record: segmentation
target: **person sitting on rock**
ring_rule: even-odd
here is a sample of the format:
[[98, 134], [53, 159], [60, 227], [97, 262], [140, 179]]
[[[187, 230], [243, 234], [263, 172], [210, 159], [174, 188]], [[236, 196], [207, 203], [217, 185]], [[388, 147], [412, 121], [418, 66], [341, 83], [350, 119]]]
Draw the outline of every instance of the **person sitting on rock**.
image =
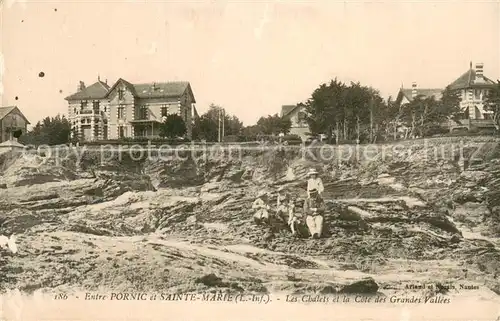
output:
[[276, 212], [276, 216], [282, 220], [282, 221], [286, 222], [288, 221], [287, 216], [288, 216], [290, 201], [291, 197], [287, 191], [281, 188], [278, 191], [277, 199]]
[[255, 210], [254, 216], [254, 221], [256, 224], [267, 223], [269, 222], [269, 213], [270, 207], [267, 203], [268, 199], [268, 195], [266, 191], [262, 191], [257, 195], [257, 199], [253, 202], [252, 207], [253, 210]]
[[289, 205], [288, 209], [289, 209], [288, 225], [292, 233], [292, 235], [298, 235], [307, 236], [307, 232], [304, 232], [305, 228], [305, 222], [304, 217], [301, 212], [296, 210], [295, 202], [291, 199]]
[[322, 233], [323, 225], [323, 216], [325, 212], [326, 207], [324, 202], [322, 198], [316, 189], [311, 189], [310, 192], [309, 197], [305, 200], [303, 210], [306, 217], [306, 223], [312, 238], [320, 238]]
[[319, 195], [321, 196], [324, 190], [322, 179], [318, 176], [318, 172], [314, 169], [310, 169], [307, 175], [309, 177], [307, 183], [307, 194], [309, 199], [310, 197], [311, 190], [316, 190]]

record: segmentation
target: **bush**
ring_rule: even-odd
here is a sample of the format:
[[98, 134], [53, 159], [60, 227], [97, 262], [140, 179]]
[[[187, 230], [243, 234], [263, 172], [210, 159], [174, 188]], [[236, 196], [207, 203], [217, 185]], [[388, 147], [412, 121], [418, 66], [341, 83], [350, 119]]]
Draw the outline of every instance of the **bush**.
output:
[[237, 135], [227, 135], [229, 136], [225, 136], [223, 140], [225, 142], [239, 142], [240, 140], [239, 141], [239, 136]]
[[441, 126], [432, 126], [425, 130], [424, 135], [426, 137], [437, 135], [441, 135], [449, 133], [449, 129], [445, 127]]
[[302, 140], [300, 137], [300, 136], [293, 134], [289, 135], [285, 135], [282, 140], [284, 142], [285, 142], [290, 145], [298, 145], [302, 144]]

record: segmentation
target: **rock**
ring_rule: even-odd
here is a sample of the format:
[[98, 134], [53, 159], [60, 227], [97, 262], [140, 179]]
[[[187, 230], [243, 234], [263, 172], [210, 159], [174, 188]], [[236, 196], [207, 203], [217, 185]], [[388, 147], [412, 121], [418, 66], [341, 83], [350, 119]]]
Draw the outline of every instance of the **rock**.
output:
[[450, 242], [456, 244], [456, 243], [460, 243], [463, 239], [463, 237], [459, 234], [453, 234], [451, 238], [450, 237]]
[[345, 286], [339, 291], [339, 293], [360, 294], [376, 294], [379, 288], [378, 284], [375, 282], [373, 278], [367, 278], [362, 280], [361, 280]]
[[196, 215], [191, 215], [193, 216], [189, 216], [186, 220], [186, 224], [190, 225], [194, 225], [198, 222], [197, 221]]
[[469, 181], [469, 183], [473, 183], [473, 187], [474, 186], [480, 185], [485, 182], [488, 177], [489, 176], [487, 172], [483, 171], [479, 171], [465, 170], [460, 175], [461, 178], [467, 181]]
[[7, 188], [7, 184], [5, 183], [0, 183], [0, 189], [6, 189]]
[[337, 293], [337, 291], [335, 287], [331, 285], [328, 285], [324, 286], [318, 291], [320, 295], [321, 294], [333, 294]]
[[468, 223], [470, 225], [475, 226], [481, 224], [486, 218], [490, 216], [490, 212], [486, 204], [482, 203], [471, 202], [467, 202], [463, 204], [456, 205], [454, 210], [451, 212], [453, 218], [460, 222]]

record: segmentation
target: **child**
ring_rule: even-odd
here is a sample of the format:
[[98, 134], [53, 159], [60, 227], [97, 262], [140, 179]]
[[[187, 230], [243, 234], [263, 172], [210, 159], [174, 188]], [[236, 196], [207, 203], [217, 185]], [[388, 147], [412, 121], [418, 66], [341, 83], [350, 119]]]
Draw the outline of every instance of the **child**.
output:
[[257, 195], [257, 199], [253, 202], [252, 207], [253, 210], [255, 210], [254, 216], [254, 221], [256, 224], [267, 223], [269, 222], [269, 213], [270, 207], [267, 203], [268, 199], [268, 195], [266, 191], [262, 191]]

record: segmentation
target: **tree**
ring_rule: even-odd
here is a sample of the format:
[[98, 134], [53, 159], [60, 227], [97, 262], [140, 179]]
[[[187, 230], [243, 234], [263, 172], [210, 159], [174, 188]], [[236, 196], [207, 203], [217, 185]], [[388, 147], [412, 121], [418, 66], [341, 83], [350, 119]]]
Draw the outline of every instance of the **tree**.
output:
[[489, 92], [485, 101], [485, 109], [493, 112], [493, 117], [494, 123], [496, 130], [500, 130], [500, 80], [497, 80], [497, 83], [494, 88], [492, 88]]
[[219, 121], [220, 119], [221, 133], [222, 136], [222, 124], [224, 124], [224, 136], [241, 134], [243, 128], [243, 124], [236, 116], [232, 116], [225, 112], [223, 108], [214, 104], [211, 104], [207, 112], [200, 116], [195, 122], [193, 130], [193, 139], [204, 139], [208, 141], [218, 141], [219, 129]]
[[27, 145], [56, 145], [68, 143], [70, 139], [71, 125], [69, 121], [63, 116], [58, 115], [54, 117], [47, 117], [35, 125], [32, 130], [19, 137], [20, 142]]
[[335, 79], [328, 84], [322, 84], [313, 92], [311, 96], [305, 104], [308, 115], [307, 120], [310, 130], [312, 134], [325, 134], [329, 137], [335, 136], [337, 140], [341, 139], [358, 139], [363, 135], [374, 137], [379, 128], [377, 121], [383, 120], [385, 111], [387, 106], [377, 91], [369, 87], [363, 86], [359, 83], [351, 83], [349, 86]]
[[409, 137], [414, 137], [418, 135], [422, 137], [428, 133], [431, 128], [444, 128], [445, 122], [452, 119], [456, 119], [460, 111], [460, 98], [457, 92], [446, 88], [442, 93], [442, 94], [438, 101], [434, 96], [426, 97], [422, 95], [416, 96], [410, 103], [403, 105], [403, 119], [406, 125], [410, 128]]
[[257, 122], [257, 128], [261, 134], [272, 135], [276, 135], [280, 133], [288, 134], [290, 130], [292, 125], [290, 120], [285, 118], [280, 117], [277, 113], [274, 115], [269, 115], [266, 117], [261, 117]]
[[455, 90], [452, 90], [448, 87], [446, 87], [441, 96], [440, 101], [439, 114], [442, 119], [457, 119], [457, 117], [461, 112], [460, 108], [460, 104], [461, 100], [459, 92]]
[[171, 114], [166, 117], [165, 121], [161, 124], [159, 133], [160, 137], [164, 137], [173, 138], [181, 137], [185, 135], [187, 131], [186, 125], [182, 117], [176, 114]]

